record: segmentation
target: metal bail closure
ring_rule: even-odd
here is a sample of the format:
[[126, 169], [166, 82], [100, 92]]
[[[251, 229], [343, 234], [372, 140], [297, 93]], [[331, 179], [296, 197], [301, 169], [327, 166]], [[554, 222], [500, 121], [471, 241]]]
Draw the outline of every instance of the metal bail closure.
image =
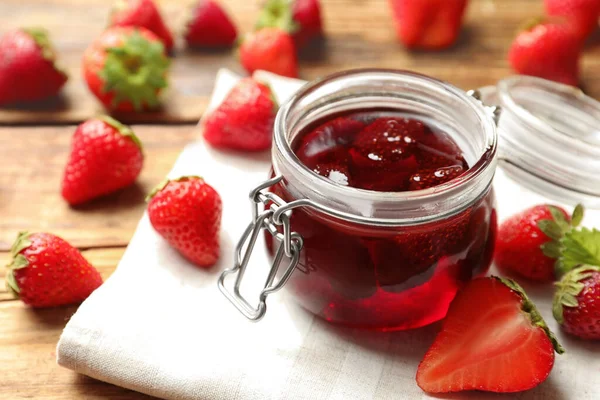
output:
[[496, 126], [498, 126], [502, 110], [500, 106], [493, 105], [489, 106], [484, 103], [483, 102], [481, 98], [481, 94], [479, 90], [475, 89], [477, 90], [470, 90], [466, 92], [466, 94], [474, 98], [483, 105], [487, 112], [491, 113], [491, 114]]
[[[298, 263], [300, 252], [303, 246], [302, 236], [295, 232], [291, 232], [290, 223], [291, 210], [298, 204], [287, 203], [278, 196], [265, 190], [281, 181], [282, 176], [277, 176], [263, 183], [250, 192], [250, 198], [253, 208], [253, 217], [236, 246], [234, 257], [234, 266], [223, 271], [218, 280], [218, 286], [220, 290], [233, 305], [247, 318], [253, 321], [259, 321], [264, 315], [266, 311], [266, 300], [267, 296], [279, 290], [286, 284]], [[264, 229], [268, 231], [273, 237], [279, 243], [264, 286], [260, 293], [256, 308], [240, 293], [240, 287], [258, 237]], [[227, 275], [235, 275], [235, 280], [231, 291], [224, 285]]]

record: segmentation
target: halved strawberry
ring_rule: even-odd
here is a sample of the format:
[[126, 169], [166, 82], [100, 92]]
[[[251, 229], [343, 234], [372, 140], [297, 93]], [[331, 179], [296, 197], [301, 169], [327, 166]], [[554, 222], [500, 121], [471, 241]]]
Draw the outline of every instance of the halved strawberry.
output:
[[478, 390], [505, 393], [528, 390], [542, 383], [549, 375], [554, 363], [555, 351], [561, 355], [564, 351], [546, 324], [536, 307], [528, 298], [521, 287], [511, 280], [494, 277], [474, 279], [453, 300], [440, 332], [418, 367], [416, 379], [418, 384], [424, 391], [432, 393], [442, 393], [469, 390]]

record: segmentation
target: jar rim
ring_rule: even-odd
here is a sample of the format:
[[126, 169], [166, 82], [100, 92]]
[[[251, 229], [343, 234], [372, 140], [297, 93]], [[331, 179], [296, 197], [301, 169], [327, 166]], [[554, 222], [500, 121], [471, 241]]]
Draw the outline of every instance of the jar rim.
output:
[[[295, 166], [301, 175], [306, 179], [318, 178], [333, 193], [339, 196], [349, 196], [361, 200], [388, 202], [409, 202], [425, 204], [435, 204], [445, 200], [450, 196], [456, 196], [465, 190], [464, 185], [479, 178], [488, 171], [489, 180], [484, 188], [490, 187], [496, 160], [497, 142], [496, 124], [491, 110], [479, 100], [458, 88], [446, 82], [424, 75], [410, 71], [390, 69], [368, 68], [341, 71], [307, 83], [303, 86], [281, 106], [275, 121], [274, 145], [281, 153], [285, 160]], [[430, 188], [412, 191], [400, 192], [392, 192], [374, 191], [346, 186], [336, 183], [317, 174], [304, 165], [295, 154], [288, 138], [286, 125], [290, 112], [299, 102], [303, 98], [322, 86], [349, 77], [358, 77], [362, 75], [384, 75], [410, 78], [448, 93], [462, 103], [467, 104], [474, 113], [481, 124], [485, 137], [486, 148], [467, 171], [458, 177], [447, 182]], [[410, 213], [392, 218], [380, 218], [369, 216], [351, 215], [353, 222], [375, 225], [398, 225], [428, 222], [459, 213], [472, 204], [474, 200], [441, 214], [429, 213]], [[420, 207], [422, 212], [426, 207]]]

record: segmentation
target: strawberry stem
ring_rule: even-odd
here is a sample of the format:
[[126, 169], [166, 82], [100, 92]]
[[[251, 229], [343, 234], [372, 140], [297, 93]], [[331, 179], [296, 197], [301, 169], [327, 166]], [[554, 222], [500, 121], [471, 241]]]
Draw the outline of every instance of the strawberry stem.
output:
[[187, 176], [182, 176], [178, 178], [171, 179], [167, 178], [162, 181], [146, 196], [145, 201], [148, 202], [157, 194], [161, 191], [171, 182], [181, 182], [189, 180], [198, 179], [203, 179], [202, 177], [195, 175], [185, 175]]
[[115, 129], [122, 135], [130, 138], [136, 145], [140, 150], [143, 150], [143, 145], [139, 138], [138, 138], [130, 127], [107, 115], [102, 115], [97, 117], [100, 120], [104, 122], [109, 125]]
[[299, 25], [294, 21], [293, 17], [292, 2], [289, 0], [270, 0], [266, 2], [259, 15], [255, 28], [257, 30], [267, 27], [277, 27], [291, 34], [294, 33], [300, 29]]

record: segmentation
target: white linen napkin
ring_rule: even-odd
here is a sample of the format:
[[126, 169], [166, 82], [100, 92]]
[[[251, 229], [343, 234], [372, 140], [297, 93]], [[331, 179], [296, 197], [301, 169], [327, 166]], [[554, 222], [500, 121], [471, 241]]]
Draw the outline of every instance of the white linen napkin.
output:
[[[245, 154], [214, 151], [199, 141], [185, 148], [169, 176], [201, 175], [221, 194], [224, 205], [222, 237], [222, 255], [218, 265], [208, 271], [199, 269], [186, 262], [157, 235], [144, 215], [115, 273], [82, 304], [65, 328], [58, 344], [57, 361], [62, 366], [103, 381], [165, 399], [329, 399], [417, 399], [430, 398], [416, 386], [415, 376], [417, 365], [435, 336], [439, 324], [407, 332], [378, 333], [343, 328], [324, 322], [301, 309], [286, 297], [285, 290], [269, 297], [266, 317], [259, 323], [248, 322], [217, 290], [216, 280], [221, 270], [233, 264], [233, 247], [251, 218], [248, 192], [266, 178], [270, 163], [269, 154]], [[558, 357], [550, 378], [538, 388], [509, 398], [555, 400], [600, 398], [600, 348], [598, 344], [575, 340], [561, 335], [551, 315], [551, 288], [541, 289], [527, 286], [542, 313], [569, 352]], [[501, 217], [544, 199], [519, 188], [499, 171], [495, 183]], [[303, 83], [260, 72], [258, 76], [270, 84], [281, 102]], [[239, 78], [228, 71], [219, 71], [211, 106], [218, 104]], [[258, 243], [247, 276], [264, 279], [258, 271], [268, 267], [268, 259], [262, 243]], [[453, 399], [477, 399], [498, 398], [490, 393], [452, 394]]]

